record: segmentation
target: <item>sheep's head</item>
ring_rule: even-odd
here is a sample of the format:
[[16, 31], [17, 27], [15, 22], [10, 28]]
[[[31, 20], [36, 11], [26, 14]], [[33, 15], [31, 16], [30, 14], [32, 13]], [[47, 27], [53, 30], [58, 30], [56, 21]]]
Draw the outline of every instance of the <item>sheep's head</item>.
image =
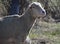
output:
[[45, 10], [39, 2], [34, 2], [32, 3], [30, 4], [32, 5], [29, 5], [31, 9], [31, 11], [34, 17], [39, 17], [37, 18], [42, 17], [46, 16], [46, 11]]

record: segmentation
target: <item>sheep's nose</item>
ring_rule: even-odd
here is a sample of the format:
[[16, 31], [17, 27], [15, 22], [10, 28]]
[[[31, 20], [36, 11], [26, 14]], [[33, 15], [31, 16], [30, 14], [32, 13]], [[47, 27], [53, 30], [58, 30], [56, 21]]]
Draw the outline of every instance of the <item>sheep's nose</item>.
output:
[[46, 15], [46, 11], [42, 11], [42, 13]]
[[45, 13], [43, 10], [42, 13]]

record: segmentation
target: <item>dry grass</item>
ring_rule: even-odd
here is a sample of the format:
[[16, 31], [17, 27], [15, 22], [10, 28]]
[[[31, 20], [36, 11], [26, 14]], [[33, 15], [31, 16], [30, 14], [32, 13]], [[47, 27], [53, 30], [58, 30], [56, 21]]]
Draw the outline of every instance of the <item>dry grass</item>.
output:
[[4, 16], [8, 14], [8, 10], [7, 12], [9, 5], [9, 1], [7, 0], [0, 0], [0, 17]]
[[60, 23], [51, 23], [43, 22], [39, 22], [37, 28], [36, 29], [34, 28], [30, 31], [30, 35], [29, 33], [31, 39], [36, 38], [41, 39], [41, 38], [49, 41], [50, 42], [47, 44], [51, 44], [49, 43], [53, 44], [60, 44]]

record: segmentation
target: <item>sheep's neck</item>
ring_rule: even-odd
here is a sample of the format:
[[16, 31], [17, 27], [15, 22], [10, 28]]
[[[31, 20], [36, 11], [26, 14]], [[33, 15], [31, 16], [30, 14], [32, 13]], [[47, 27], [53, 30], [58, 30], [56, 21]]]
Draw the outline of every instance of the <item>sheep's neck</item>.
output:
[[28, 10], [22, 17], [24, 24], [26, 27], [27, 28], [25, 28], [28, 33], [27, 33], [28, 35], [29, 31], [33, 24], [36, 18], [33, 17], [31, 11]]

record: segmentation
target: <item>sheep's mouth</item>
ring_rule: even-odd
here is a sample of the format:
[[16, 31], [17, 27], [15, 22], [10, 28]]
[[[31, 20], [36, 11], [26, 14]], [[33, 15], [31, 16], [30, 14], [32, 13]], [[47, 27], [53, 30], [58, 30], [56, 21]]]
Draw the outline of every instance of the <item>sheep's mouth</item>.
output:
[[39, 16], [38, 19], [43, 18], [45, 18], [45, 16]]

